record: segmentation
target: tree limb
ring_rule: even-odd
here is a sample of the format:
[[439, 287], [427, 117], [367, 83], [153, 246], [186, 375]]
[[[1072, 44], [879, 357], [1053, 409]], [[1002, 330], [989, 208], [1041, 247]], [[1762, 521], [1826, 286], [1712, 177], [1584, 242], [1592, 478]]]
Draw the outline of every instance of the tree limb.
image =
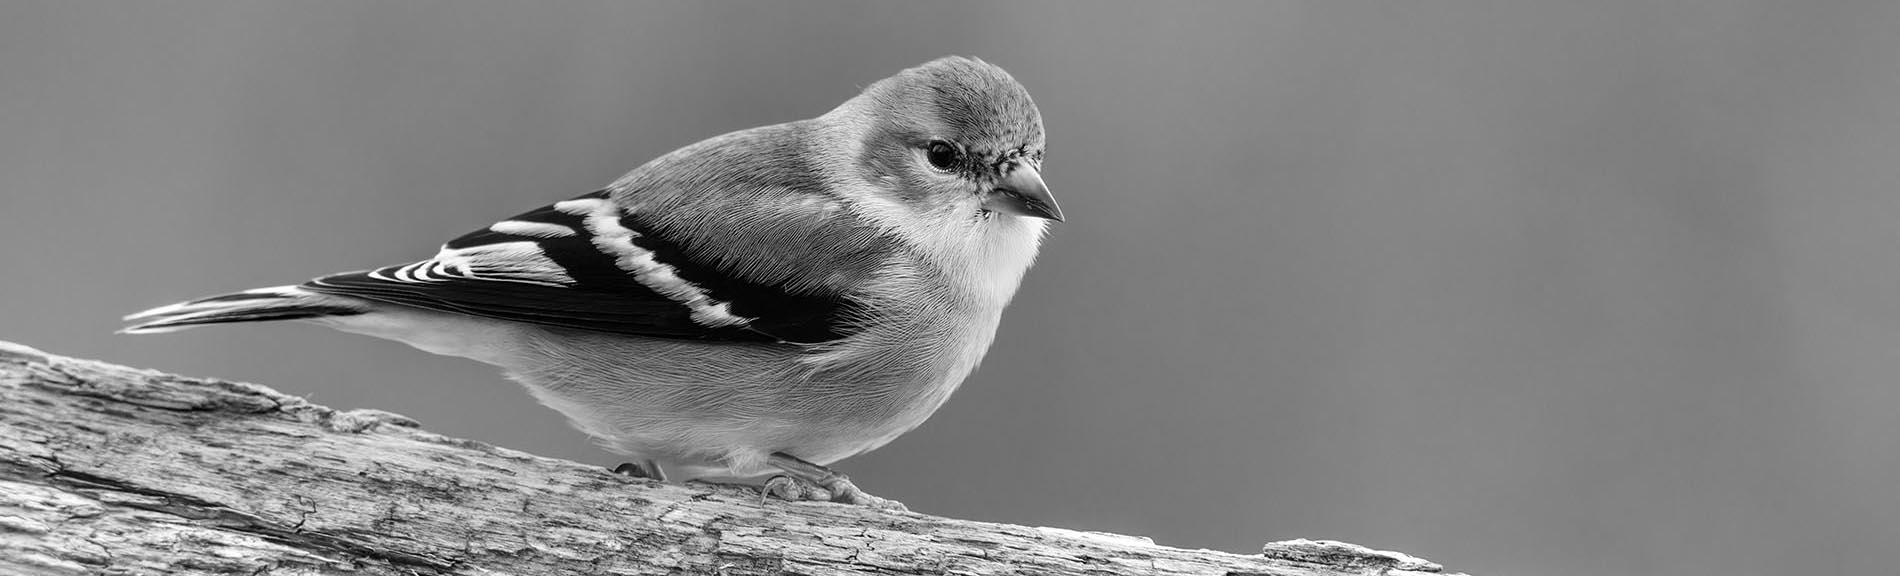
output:
[[981, 574], [1399, 575], [1437, 573], [1439, 566], [1408, 556], [1331, 542], [1294, 541], [1270, 544], [1262, 556], [1159, 547], [1145, 538], [967, 521], [830, 504], [762, 502], [756, 491], [704, 484], [666, 485], [616, 475], [593, 466], [536, 456], [427, 432], [404, 416], [372, 410], [336, 411], [258, 385], [179, 376], [47, 354], [0, 341], [0, 574], [143, 574], [147, 573], [338, 574]]

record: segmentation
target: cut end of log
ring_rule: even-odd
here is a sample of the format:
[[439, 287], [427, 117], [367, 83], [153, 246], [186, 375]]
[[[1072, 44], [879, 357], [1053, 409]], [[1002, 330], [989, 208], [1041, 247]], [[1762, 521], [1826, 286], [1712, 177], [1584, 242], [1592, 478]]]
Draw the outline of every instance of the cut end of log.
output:
[[1394, 571], [1415, 573], [1442, 574], [1443, 566], [1418, 557], [1400, 552], [1377, 550], [1350, 543], [1327, 540], [1296, 539], [1269, 543], [1263, 546], [1262, 555], [1278, 559], [1322, 564], [1360, 573], [1390, 574]]

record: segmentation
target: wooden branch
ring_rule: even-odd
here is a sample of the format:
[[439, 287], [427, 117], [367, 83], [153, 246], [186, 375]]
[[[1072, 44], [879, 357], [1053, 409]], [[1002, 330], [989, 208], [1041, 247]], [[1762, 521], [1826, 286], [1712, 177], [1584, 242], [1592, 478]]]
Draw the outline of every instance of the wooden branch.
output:
[[747, 488], [703, 484], [667, 485], [619, 476], [593, 466], [541, 457], [431, 433], [404, 416], [372, 410], [337, 411], [252, 384], [180, 376], [56, 356], [0, 341], [0, 574], [722, 574], [1000, 574], [1391, 575], [1437, 573], [1439, 566], [1408, 556], [1332, 542], [1293, 541], [1269, 545], [1262, 556], [1159, 547], [1146, 538], [976, 522], [831, 504], [766, 501]]

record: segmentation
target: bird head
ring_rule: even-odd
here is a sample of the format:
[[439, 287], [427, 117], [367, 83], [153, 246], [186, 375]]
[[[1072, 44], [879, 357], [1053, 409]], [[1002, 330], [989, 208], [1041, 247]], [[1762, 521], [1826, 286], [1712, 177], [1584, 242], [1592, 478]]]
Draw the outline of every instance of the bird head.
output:
[[883, 194], [921, 215], [963, 217], [984, 220], [1001, 215], [1061, 221], [1064, 216], [1040, 176], [1045, 141], [1040, 112], [1025, 89], [1003, 69], [977, 59], [953, 56], [935, 60], [877, 82], [840, 109], [865, 129], [856, 161]]

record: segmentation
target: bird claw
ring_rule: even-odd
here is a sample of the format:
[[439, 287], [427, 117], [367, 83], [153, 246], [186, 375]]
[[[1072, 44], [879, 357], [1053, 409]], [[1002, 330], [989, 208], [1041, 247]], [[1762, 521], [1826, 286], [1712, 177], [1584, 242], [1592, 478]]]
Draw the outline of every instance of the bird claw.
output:
[[767, 497], [775, 497], [788, 501], [831, 501], [832, 495], [828, 490], [814, 484], [797, 480], [792, 477], [784, 475], [776, 475], [767, 480], [761, 488], [761, 497], [762, 501]]
[[665, 474], [653, 460], [647, 460], [643, 462], [625, 462], [612, 469], [613, 473], [637, 478], [648, 479], [663, 482], [665, 481]]
[[767, 497], [776, 497], [783, 500], [796, 502], [805, 501], [834, 502], [891, 511], [908, 511], [907, 507], [900, 502], [868, 494], [841, 476], [836, 477], [828, 487], [788, 475], [779, 475], [768, 479], [761, 488], [761, 504]]

